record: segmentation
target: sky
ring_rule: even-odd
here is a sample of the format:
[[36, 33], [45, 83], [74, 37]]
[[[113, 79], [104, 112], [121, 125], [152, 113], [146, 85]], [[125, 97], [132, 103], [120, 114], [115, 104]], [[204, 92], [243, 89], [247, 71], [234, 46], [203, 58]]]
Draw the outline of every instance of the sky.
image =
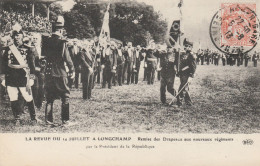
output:
[[[192, 41], [194, 41], [194, 47], [197, 48], [201, 46], [203, 48], [210, 48], [214, 47], [210, 39], [209, 32], [209, 28], [211, 20], [214, 15], [220, 7], [221, 3], [244, 2], [242, 3], [248, 2], [252, 3], [256, 3], [256, 14], [260, 16], [260, 0], [183, 0], [182, 13], [181, 29], [184, 33], [184, 36], [188, 38]], [[176, 19], [176, 18], [180, 17], [180, 12], [177, 6], [180, 0], [136, 0], [140, 2], [145, 2], [145, 3], [153, 6], [155, 10], [160, 12], [168, 21], [170, 27], [172, 20]], [[73, 6], [75, 2], [72, 0], [65, 0], [59, 3], [63, 4], [62, 5], [64, 10], [70, 10]], [[258, 44], [256, 48], [260, 51], [260, 44]], [[102, 0], [107, 1], [109, 0]]]

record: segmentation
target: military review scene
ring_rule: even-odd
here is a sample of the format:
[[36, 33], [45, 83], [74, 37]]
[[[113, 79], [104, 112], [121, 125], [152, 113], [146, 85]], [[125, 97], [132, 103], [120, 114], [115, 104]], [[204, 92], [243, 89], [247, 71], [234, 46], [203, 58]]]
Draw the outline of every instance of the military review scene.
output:
[[5, 0], [1, 2], [1, 14], [0, 95], [0, 131], [4, 133], [78, 132], [119, 133], [135, 132], [158, 133], [260, 133], [260, 70], [259, 65], [260, 47], [258, 43], [260, 27], [258, 18], [260, 2], [256, 1], [233, 3], [224, 3], [220, 1], [164, 0], [160, 1], [138, 0], [70, 0], [65, 1], [57, 0]]

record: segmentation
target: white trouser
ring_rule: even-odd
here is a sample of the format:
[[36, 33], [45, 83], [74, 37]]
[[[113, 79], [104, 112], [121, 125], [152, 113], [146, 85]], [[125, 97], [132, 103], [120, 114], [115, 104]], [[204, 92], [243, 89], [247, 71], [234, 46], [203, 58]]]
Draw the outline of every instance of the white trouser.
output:
[[[18, 100], [18, 94], [20, 89], [20, 91], [21, 93], [26, 102], [31, 102], [33, 99], [32, 93], [31, 95], [26, 91], [26, 87], [16, 87], [7, 86], [7, 90], [10, 100], [10, 101], [14, 101]], [[19, 88], [19, 90], [17, 89]]]

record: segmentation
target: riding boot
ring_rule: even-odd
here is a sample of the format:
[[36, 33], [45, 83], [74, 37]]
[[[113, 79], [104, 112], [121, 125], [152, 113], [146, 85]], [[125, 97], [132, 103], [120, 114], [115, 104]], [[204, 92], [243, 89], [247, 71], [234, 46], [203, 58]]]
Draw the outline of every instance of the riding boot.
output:
[[15, 100], [17, 101], [11, 101], [11, 107], [15, 120], [20, 120], [20, 112], [19, 107], [20, 109], [19, 104], [19, 100]]
[[69, 120], [69, 103], [64, 104], [66, 103], [62, 103], [62, 107], [61, 114], [62, 122], [70, 121]]
[[31, 120], [36, 120], [36, 116], [35, 109], [34, 101], [32, 100], [31, 102], [27, 102], [28, 109], [30, 114]]
[[48, 123], [52, 124], [53, 122], [53, 103], [48, 103], [46, 104], [45, 115], [45, 122]]

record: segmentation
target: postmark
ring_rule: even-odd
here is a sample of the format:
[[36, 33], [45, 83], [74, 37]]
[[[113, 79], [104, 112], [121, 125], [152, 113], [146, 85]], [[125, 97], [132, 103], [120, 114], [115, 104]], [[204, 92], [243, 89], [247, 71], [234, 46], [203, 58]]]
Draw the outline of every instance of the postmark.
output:
[[259, 25], [259, 21], [256, 14], [256, 4], [250, 3], [222, 3], [221, 8], [213, 17], [211, 21], [210, 28], [210, 36], [213, 43], [216, 47], [218, 49], [224, 53], [231, 54], [237, 54], [240, 50], [244, 53], [248, 52], [256, 46], [259, 39], [259, 31], [260, 33]]

